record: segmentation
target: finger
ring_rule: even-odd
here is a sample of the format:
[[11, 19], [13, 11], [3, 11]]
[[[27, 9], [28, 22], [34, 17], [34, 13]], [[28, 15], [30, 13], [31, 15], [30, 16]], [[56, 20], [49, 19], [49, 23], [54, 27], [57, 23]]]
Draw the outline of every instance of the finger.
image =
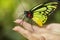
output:
[[45, 28], [41, 28], [37, 26], [33, 26], [34, 32], [36, 33], [38, 33], [42, 34], [43, 33], [47, 33], [49, 31]]
[[38, 26], [34, 26], [33, 24], [33, 28], [34, 32], [39, 33], [40, 28]]
[[[13, 22], [20, 24], [20, 25], [23, 25], [24, 28], [31, 31], [33, 31], [33, 29], [32, 29], [32, 25], [26, 22], [19, 19], [17, 19], [16, 21]], [[23, 22], [21, 23], [21, 22]], [[22, 24], [22, 23], [24, 23]]]
[[27, 30], [26, 30], [19, 26], [17, 26], [12, 29], [15, 31], [16, 31], [21, 34], [28, 39], [31, 37], [31, 33]]
[[14, 21], [14, 22], [19, 24], [22, 20], [18, 19]]

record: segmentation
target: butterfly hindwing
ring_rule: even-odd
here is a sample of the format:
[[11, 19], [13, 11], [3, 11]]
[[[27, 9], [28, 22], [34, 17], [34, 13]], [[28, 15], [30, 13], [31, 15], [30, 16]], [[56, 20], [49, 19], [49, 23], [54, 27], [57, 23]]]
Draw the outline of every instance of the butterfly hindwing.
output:
[[32, 20], [36, 22], [39, 26], [41, 26], [47, 21], [48, 17], [52, 12], [56, 10], [58, 3], [59, 2], [49, 2], [47, 3], [46, 3], [38, 5], [31, 10], [32, 14], [33, 12], [33, 16]]

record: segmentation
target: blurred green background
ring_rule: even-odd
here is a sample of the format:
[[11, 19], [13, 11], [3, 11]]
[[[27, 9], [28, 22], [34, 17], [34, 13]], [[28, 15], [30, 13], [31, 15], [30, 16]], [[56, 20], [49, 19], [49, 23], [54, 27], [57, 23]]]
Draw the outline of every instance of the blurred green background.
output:
[[[17, 19], [17, 17], [18, 19], [20, 15], [22, 15], [24, 10], [29, 10], [30, 9], [34, 6], [40, 3], [46, 2], [50, 0], [0, 0], [0, 40], [28, 40], [25, 38], [20, 34], [12, 30], [12, 28], [16, 25], [13, 21]], [[56, 12], [55, 12], [53, 17], [51, 16], [53, 18], [48, 19], [51, 20], [47, 22], [51, 23], [55, 22], [56, 23], [60, 23], [60, 10], [58, 10], [60, 9], [56, 10]], [[22, 7], [22, 8], [21, 9], [21, 7]], [[24, 9], [23, 8], [24, 6]]]

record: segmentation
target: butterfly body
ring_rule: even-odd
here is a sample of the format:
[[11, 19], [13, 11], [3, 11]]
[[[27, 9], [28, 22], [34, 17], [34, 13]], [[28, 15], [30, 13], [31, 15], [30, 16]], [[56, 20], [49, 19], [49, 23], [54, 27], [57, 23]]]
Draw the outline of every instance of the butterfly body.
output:
[[42, 26], [47, 20], [49, 15], [51, 15], [57, 8], [58, 2], [50, 2], [46, 3], [40, 4], [34, 7], [30, 10], [29, 11], [25, 11], [24, 13], [26, 17], [31, 19], [37, 24], [40, 26]]
[[29, 11], [24, 11], [24, 13], [26, 17], [31, 19], [33, 17], [33, 13]]

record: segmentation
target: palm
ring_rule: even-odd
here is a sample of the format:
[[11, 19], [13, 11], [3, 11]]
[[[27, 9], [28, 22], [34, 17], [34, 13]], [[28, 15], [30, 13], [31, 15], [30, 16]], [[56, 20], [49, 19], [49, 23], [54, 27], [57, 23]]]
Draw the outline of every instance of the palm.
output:
[[[37, 26], [33, 25], [32, 24], [33, 28], [30, 26], [32, 25], [26, 22], [22, 21], [23, 23], [24, 28], [23, 28], [19, 26], [17, 26], [14, 28], [12, 29], [20, 33], [29, 40], [60, 40], [60, 36], [57, 35], [60, 35], [60, 34], [58, 34], [54, 31], [54, 27], [56, 29], [60, 28], [59, 26], [55, 27], [55, 24], [51, 24], [47, 26], [45, 27], [47, 28], [40, 28]], [[21, 25], [22, 25], [21, 20], [17, 19], [19, 20], [14, 21], [17, 23]], [[60, 24], [56, 24], [56, 25], [60, 25]], [[52, 27], [51, 28], [51, 26], [52, 26]]]

